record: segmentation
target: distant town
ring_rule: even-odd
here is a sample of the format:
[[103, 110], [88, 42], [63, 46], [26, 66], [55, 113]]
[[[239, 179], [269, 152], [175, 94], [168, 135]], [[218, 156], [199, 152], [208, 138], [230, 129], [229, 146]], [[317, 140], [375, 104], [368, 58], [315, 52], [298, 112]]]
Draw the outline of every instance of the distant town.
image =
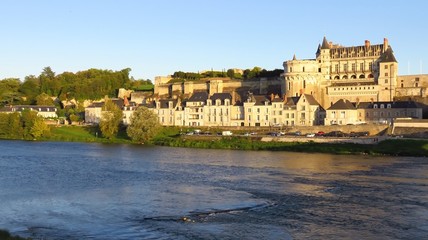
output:
[[[416, 128], [416, 132], [426, 133], [428, 128], [428, 74], [399, 76], [397, 71], [399, 66], [391, 46], [386, 38], [380, 43], [372, 44], [368, 39], [356, 46], [344, 46], [328, 41], [326, 37], [317, 46], [307, 46], [317, 51], [313, 59], [300, 59], [297, 52], [291, 59], [283, 62], [283, 69], [267, 70], [256, 67], [252, 69], [231, 69], [220, 71], [209, 70], [196, 73], [177, 72], [169, 76], [156, 77], [153, 84], [148, 80], [127, 80], [130, 68], [118, 72], [90, 70], [80, 73], [64, 73], [56, 76], [50, 68], [44, 70], [41, 76], [24, 81], [24, 85], [34, 82], [33, 86], [27, 86], [20, 92], [28, 95], [14, 96], [3, 95], [1, 113], [21, 112], [26, 109], [36, 111], [38, 115], [55, 123], [68, 124], [99, 124], [103, 117], [105, 99], [111, 99], [123, 112], [122, 125], [128, 125], [135, 110], [141, 106], [146, 107], [158, 116], [159, 122], [162, 126], [200, 127], [217, 127], [227, 129], [252, 128], [281, 128], [325, 126], [351, 126], [373, 124], [410, 128]], [[91, 72], [98, 76], [96, 81], [87, 84], [96, 88], [86, 90], [84, 81], [91, 78]], [[39, 101], [27, 102], [33, 89], [38, 89]], [[84, 79], [80, 87], [70, 85], [73, 79]], [[50, 83], [49, 87], [43, 86], [43, 80]], [[84, 98], [93, 94], [97, 97]], [[104, 87], [105, 82], [109, 82], [108, 87]], [[30, 104], [18, 104], [25, 101]], [[39, 100], [48, 98], [48, 101]]]

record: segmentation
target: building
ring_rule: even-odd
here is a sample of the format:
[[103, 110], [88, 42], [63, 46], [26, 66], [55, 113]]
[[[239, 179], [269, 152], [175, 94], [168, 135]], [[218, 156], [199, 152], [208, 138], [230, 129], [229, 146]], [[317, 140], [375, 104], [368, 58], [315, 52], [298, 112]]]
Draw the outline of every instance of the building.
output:
[[353, 103], [345, 99], [341, 99], [328, 108], [326, 112], [325, 125], [349, 125], [369, 123], [375, 123], [388, 124], [392, 123], [394, 119], [403, 118], [422, 119], [422, 108], [418, 107], [415, 102], [411, 101], [375, 102], [369, 102]]
[[11, 113], [18, 112], [20, 113], [25, 110], [36, 111], [38, 116], [40, 116], [44, 118], [56, 118], [58, 117], [57, 112], [57, 108], [54, 106], [47, 106], [27, 105], [10, 105], [4, 107], [0, 109], [0, 113]]
[[367, 39], [364, 45], [358, 46], [346, 47], [328, 42], [325, 36], [322, 43], [318, 46], [315, 59], [308, 59], [298, 60], [295, 55], [292, 60], [283, 62], [284, 70], [284, 77], [283, 92], [289, 97], [297, 97], [303, 94], [308, 94], [314, 96], [315, 100], [320, 103], [323, 108], [327, 108], [331, 106], [340, 99], [346, 99], [352, 102], [387, 101], [392, 101], [394, 97], [397, 84], [398, 63], [394, 56], [393, 51], [385, 37], [383, 44], [378, 44], [372, 45]]

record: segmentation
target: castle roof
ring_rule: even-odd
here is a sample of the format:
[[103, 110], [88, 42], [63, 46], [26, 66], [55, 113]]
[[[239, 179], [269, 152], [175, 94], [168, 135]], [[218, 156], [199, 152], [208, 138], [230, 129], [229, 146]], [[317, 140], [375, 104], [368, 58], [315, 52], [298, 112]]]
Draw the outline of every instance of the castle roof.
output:
[[397, 61], [393, 53], [393, 51], [391, 47], [389, 46], [386, 50], [380, 57], [380, 62], [397, 62]]
[[327, 40], [325, 36], [324, 35], [323, 41], [321, 47], [321, 49], [330, 49], [330, 45]]

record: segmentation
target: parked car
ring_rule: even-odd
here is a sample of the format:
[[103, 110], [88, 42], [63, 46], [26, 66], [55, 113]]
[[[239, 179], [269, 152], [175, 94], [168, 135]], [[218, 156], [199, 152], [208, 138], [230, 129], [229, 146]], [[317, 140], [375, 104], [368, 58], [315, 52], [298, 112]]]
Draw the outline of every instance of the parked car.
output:
[[325, 134], [325, 132], [321, 131], [320, 131], [315, 134], [315, 135], [319, 137], [323, 137]]
[[296, 131], [294, 134], [294, 135], [299, 136], [301, 136], [302, 135], [300, 131]]
[[334, 131], [327, 133], [323, 136], [336, 137], [346, 137], [347, 135], [347, 134], [341, 131]]
[[313, 138], [311, 137], [315, 137], [315, 133], [309, 133], [305, 135], [307, 136], [305, 137]]

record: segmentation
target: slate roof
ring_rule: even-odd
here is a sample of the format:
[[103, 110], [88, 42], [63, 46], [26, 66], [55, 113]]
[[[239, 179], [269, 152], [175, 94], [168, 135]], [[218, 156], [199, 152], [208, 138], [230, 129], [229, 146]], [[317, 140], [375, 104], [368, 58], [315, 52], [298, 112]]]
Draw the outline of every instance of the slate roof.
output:
[[162, 99], [164, 100], [159, 100], [160, 104], [160, 108], [169, 108], [169, 103], [171, 100], [173, 104], [173, 108], [175, 108], [177, 104], [178, 100], [176, 99]]
[[288, 97], [285, 106], [296, 106], [297, 103], [300, 98], [298, 97]]
[[349, 110], [353, 109], [357, 109], [356, 108], [353, 103], [352, 103], [348, 100], [340, 99], [329, 108], [327, 109], [330, 110], [345, 110], [349, 109]]
[[321, 47], [321, 49], [330, 49], [330, 46], [325, 36], [324, 35], [323, 41]]
[[392, 102], [387, 101], [383, 102], [362, 102], [358, 104], [358, 108], [361, 109], [373, 109], [375, 104], [376, 106], [377, 104], [377, 108], [382, 108], [379, 106], [383, 105], [385, 109], [386, 107], [387, 109], [388, 104], [391, 104], [391, 108], [419, 108], [415, 102], [413, 101], [398, 101]]
[[383, 54], [381, 54], [380, 58], [380, 62], [397, 62], [397, 61], [393, 53], [393, 51], [391, 47], [389, 46]]
[[47, 106], [29, 105], [13, 105], [15, 106], [10, 105], [8, 106], [6, 106], [0, 109], [0, 112], [20, 112], [24, 110], [29, 109], [40, 112], [53, 112], [57, 111], [57, 108], [54, 106]]
[[206, 92], [195, 92], [188, 100], [187, 102], [206, 102], [206, 101], [208, 98], [208, 93]]
[[304, 95], [306, 99], [310, 105], [320, 105], [315, 99], [312, 95], [308, 94], [304, 94]]
[[232, 97], [230, 93], [217, 93], [213, 94], [210, 98], [213, 102], [213, 104], [216, 100], [220, 100], [222, 105], [224, 105], [226, 99], [229, 99], [231, 102]]

